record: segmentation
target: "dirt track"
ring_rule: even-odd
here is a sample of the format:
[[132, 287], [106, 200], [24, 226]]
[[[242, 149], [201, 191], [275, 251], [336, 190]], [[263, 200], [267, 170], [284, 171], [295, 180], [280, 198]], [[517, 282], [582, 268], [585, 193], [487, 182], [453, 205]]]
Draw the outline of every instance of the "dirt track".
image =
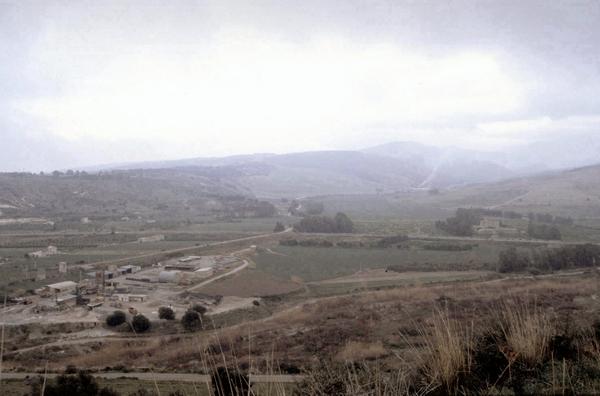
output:
[[263, 234], [247, 237], [224, 241], [210, 243], [199, 246], [195, 245], [193, 246], [168, 250], [157, 252], [134, 256], [130, 256], [125, 258], [88, 263], [89, 265], [96, 266], [101, 266], [115, 264], [127, 263], [133, 260], [164, 256], [176, 253], [182, 253], [191, 252], [212, 247], [220, 246], [224, 246], [241, 242], [258, 240], [286, 233], [291, 232], [293, 228], [289, 228], [279, 233], [273, 233]]

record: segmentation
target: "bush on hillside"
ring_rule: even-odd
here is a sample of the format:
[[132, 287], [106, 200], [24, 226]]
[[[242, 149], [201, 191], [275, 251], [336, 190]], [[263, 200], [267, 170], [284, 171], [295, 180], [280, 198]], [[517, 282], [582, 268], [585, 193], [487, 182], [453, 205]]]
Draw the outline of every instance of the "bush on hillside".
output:
[[298, 232], [309, 233], [350, 233], [354, 232], [354, 225], [350, 218], [345, 214], [340, 212], [333, 218], [326, 216], [308, 216], [304, 218], [298, 223], [294, 224], [294, 230]]
[[106, 324], [111, 327], [114, 327], [119, 325], [125, 322], [126, 320], [126, 315], [123, 311], [117, 310], [111, 314], [107, 316], [106, 320]]
[[160, 307], [158, 311], [158, 315], [160, 319], [170, 320], [174, 320], [175, 318], [175, 313], [172, 308], [168, 307]]
[[131, 325], [133, 329], [136, 333], [142, 333], [150, 329], [151, 325], [150, 320], [145, 316], [141, 314], [138, 314], [134, 316], [132, 320]]
[[201, 329], [202, 325], [201, 315], [197, 312], [193, 310], [189, 310], [181, 317], [181, 323], [183, 327], [186, 331], [195, 331]]

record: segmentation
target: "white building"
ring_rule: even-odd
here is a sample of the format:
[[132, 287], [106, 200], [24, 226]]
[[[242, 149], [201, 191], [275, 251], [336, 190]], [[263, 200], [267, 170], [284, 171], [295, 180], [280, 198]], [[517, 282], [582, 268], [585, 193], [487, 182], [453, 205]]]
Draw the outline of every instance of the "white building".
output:
[[78, 284], [72, 281], [64, 281], [56, 283], [47, 285], [43, 288], [44, 291], [54, 295], [72, 293], [76, 291]]
[[160, 283], [178, 283], [180, 279], [180, 271], [162, 271], [159, 273], [159, 277], [158, 279]]

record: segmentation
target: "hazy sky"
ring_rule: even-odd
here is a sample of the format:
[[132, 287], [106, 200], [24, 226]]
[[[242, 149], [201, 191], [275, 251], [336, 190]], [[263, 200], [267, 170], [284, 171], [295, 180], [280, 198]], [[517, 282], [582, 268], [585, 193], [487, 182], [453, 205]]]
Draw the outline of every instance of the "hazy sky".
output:
[[324, 1], [64, 1], [0, 1], [0, 170], [64, 168], [101, 163], [223, 155], [256, 152], [285, 152], [318, 149], [352, 149], [398, 140], [496, 150], [520, 143], [574, 135], [600, 139], [600, 1]]

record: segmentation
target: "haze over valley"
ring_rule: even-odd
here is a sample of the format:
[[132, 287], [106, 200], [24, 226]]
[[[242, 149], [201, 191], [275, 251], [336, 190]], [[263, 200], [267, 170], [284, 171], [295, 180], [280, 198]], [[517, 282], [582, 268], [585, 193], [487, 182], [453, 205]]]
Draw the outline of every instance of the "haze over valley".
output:
[[599, 2], [590, 1], [252, 1], [134, 1], [74, 2], [70, 1], [0, 1], [0, 242], [0, 394], [41, 396], [254, 395], [445, 395], [600, 394], [600, 147]]

